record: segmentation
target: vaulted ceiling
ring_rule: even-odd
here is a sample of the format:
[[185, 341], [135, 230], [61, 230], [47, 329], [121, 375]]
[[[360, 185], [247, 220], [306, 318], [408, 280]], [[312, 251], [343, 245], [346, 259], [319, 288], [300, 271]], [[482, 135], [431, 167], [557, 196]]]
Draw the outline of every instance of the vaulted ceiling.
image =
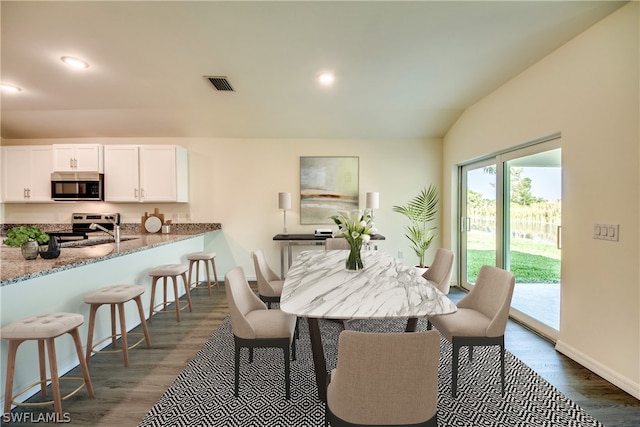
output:
[[[616, 1], [343, 1], [51, 1], [1, 1], [1, 45], [0, 82], [21, 87], [21, 92], [1, 94], [1, 138], [141, 137], [318, 138], [419, 138], [442, 137], [465, 109], [624, 4]], [[66, 55], [82, 58], [91, 65], [84, 70], [71, 70], [59, 58]], [[204, 76], [226, 76], [234, 91], [217, 91]], [[321, 71], [334, 71], [337, 80], [329, 87], [320, 87], [316, 78]]]

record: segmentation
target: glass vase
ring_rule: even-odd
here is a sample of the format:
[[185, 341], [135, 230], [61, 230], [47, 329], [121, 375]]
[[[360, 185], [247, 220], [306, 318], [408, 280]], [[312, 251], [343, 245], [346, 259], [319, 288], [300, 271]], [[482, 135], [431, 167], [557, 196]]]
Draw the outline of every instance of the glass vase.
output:
[[353, 271], [362, 270], [364, 266], [361, 255], [362, 241], [361, 239], [356, 239], [350, 242], [350, 249], [349, 254], [346, 260], [345, 265], [347, 270], [355, 270]]

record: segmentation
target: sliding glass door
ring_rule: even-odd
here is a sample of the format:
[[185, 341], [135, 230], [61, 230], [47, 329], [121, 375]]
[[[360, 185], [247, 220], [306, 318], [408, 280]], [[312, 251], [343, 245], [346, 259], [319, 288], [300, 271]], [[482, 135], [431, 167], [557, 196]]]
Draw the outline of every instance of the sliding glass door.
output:
[[495, 159], [489, 160], [462, 167], [463, 202], [461, 205], [462, 211], [460, 227], [461, 233], [460, 257], [461, 265], [461, 275], [464, 284], [471, 284], [475, 283], [481, 265], [497, 265], [497, 243], [499, 234], [496, 201], [497, 180]]
[[467, 287], [472, 287], [481, 265], [495, 265], [510, 271], [516, 276], [516, 286], [512, 303], [512, 316], [552, 339], [556, 338], [559, 327], [560, 303], [561, 235], [561, 152], [558, 138], [501, 154], [460, 168], [461, 174], [460, 270], [461, 284]]

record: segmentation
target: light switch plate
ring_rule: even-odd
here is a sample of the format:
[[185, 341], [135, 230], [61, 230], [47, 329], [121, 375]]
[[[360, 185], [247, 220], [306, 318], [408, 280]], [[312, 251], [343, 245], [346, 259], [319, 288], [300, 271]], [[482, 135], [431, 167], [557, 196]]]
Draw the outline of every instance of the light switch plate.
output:
[[593, 225], [593, 238], [596, 239], [614, 241], [619, 241], [619, 224], [604, 224], [598, 223]]

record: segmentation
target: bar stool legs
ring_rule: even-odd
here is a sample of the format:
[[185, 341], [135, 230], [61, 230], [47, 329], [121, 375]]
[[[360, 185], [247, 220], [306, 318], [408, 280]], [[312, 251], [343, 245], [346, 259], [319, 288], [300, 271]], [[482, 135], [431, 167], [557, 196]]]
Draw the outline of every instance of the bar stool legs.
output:
[[[192, 312], [192, 304], [189, 289], [188, 281], [186, 273], [188, 267], [178, 264], [170, 264], [157, 267], [149, 271], [149, 275], [152, 276], [150, 311], [149, 320], [149, 324], [151, 324], [154, 313], [169, 313], [168, 306], [171, 303], [175, 303], [175, 311], [178, 323], [181, 319], [181, 311], [188, 307], [190, 312]], [[163, 287], [164, 293], [163, 298], [163, 302], [155, 305], [155, 295], [157, 282], [161, 277], [163, 280]], [[180, 305], [178, 289], [178, 276], [182, 277], [186, 295], [187, 303], [183, 305]], [[167, 282], [168, 278], [172, 278], [175, 301], [167, 301]], [[162, 309], [158, 309], [161, 305]]]
[[[147, 347], [151, 347], [151, 343], [141, 300], [141, 296], [144, 292], [144, 287], [136, 285], [113, 285], [95, 291], [85, 296], [84, 302], [91, 305], [90, 312], [89, 329], [87, 341], [86, 356], [86, 362], [89, 366], [92, 353], [111, 353], [122, 352], [124, 359], [124, 367], [128, 366], [129, 362], [129, 355], [128, 350], [138, 346], [142, 341], [146, 341]], [[111, 326], [111, 335], [93, 345], [93, 339], [96, 313], [99, 307], [104, 304], [110, 304]], [[124, 308], [124, 303], [135, 300], [140, 318], [143, 333], [131, 332], [133, 333], [127, 333]], [[95, 350], [94, 347], [111, 338], [112, 350]], [[131, 345], [128, 344], [128, 336], [142, 336], [139, 340]], [[116, 333], [116, 306], [119, 314], [120, 333]], [[117, 350], [117, 337], [121, 336], [121, 348]]]
[[[190, 289], [195, 289], [199, 287], [200, 280], [199, 279], [200, 262], [203, 262], [206, 274], [209, 296], [212, 296], [209, 264], [210, 262], [214, 276], [216, 288], [219, 288], [217, 272], [215, 262], [216, 252], [206, 252], [202, 251], [200, 252], [191, 253], [187, 255], [187, 260], [190, 260], [188, 281]], [[192, 272], [194, 264], [196, 271], [196, 280], [194, 284], [192, 281]]]
[[[62, 409], [62, 401], [69, 398], [85, 387], [89, 396], [94, 398], [94, 393], [87, 365], [84, 356], [78, 328], [84, 321], [83, 315], [72, 313], [54, 313], [33, 316], [11, 323], [0, 330], [1, 338], [9, 341], [9, 350], [7, 360], [7, 372], [5, 388], [4, 413], [6, 414], [10, 412], [12, 404], [18, 406], [40, 406], [53, 404], [58, 421], [64, 421]], [[39, 361], [40, 381], [37, 382], [14, 394], [13, 385], [17, 350], [20, 344], [29, 340], [37, 340]], [[82, 373], [82, 377], [59, 377], [58, 372], [55, 344], [54, 339], [66, 333], [72, 336]], [[53, 393], [52, 400], [43, 402], [17, 402], [14, 400], [35, 385], [40, 384], [42, 397], [47, 397], [47, 383], [50, 379]], [[61, 395], [59, 384], [61, 380], [82, 381], [76, 389], [64, 396]], [[48, 355], [50, 370], [50, 378], [46, 378], [45, 355], [45, 343]]]

